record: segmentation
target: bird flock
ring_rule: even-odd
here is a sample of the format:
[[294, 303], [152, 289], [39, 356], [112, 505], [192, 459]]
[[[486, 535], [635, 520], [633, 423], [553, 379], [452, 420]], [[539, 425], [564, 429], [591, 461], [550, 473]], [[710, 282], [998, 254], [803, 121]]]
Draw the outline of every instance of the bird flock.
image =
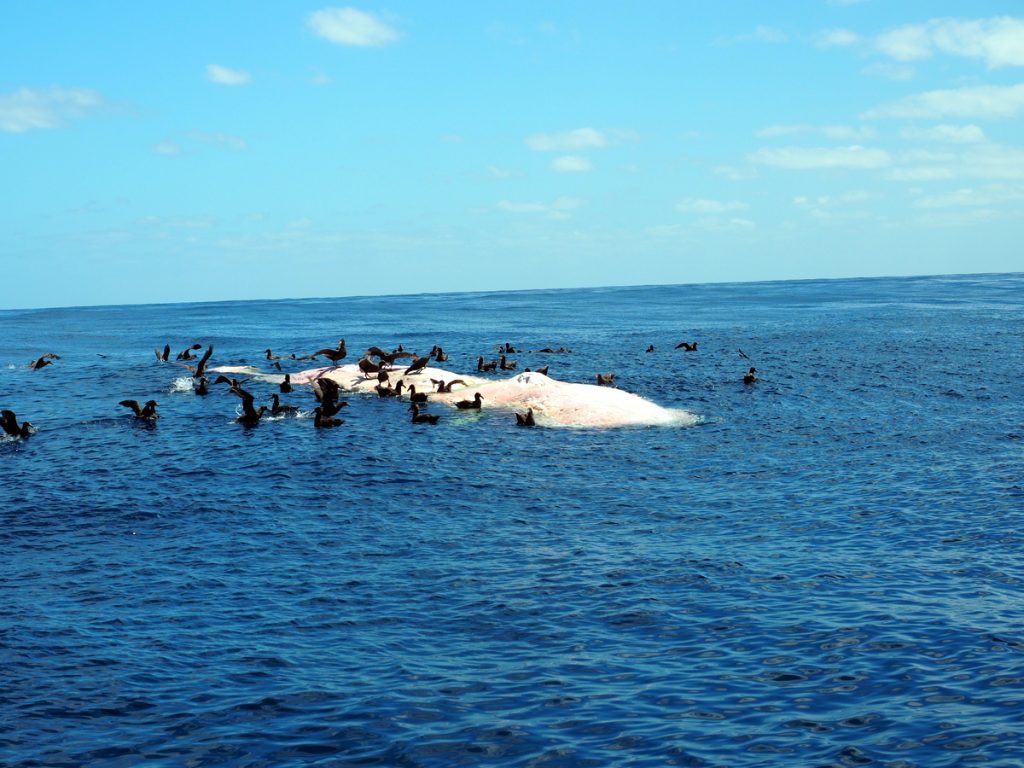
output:
[[[365, 379], [376, 378], [375, 393], [381, 398], [405, 399], [409, 404], [412, 423], [433, 425], [439, 422], [441, 415], [427, 412], [430, 394], [450, 394], [454, 385], [468, 386], [463, 379], [441, 380], [429, 378], [433, 388], [429, 393], [404, 379], [421, 373], [431, 361], [444, 362], [450, 358], [440, 345], [434, 345], [428, 354], [420, 356], [399, 346], [389, 352], [378, 346], [370, 346], [356, 364]], [[294, 392], [290, 373], [284, 373], [284, 378], [271, 398], [271, 405], [256, 405], [256, 395], [242, 386], [249, 381], [218, 375], [211, 384], [228, 386], [228, 392], [240, 399], [241, 412], [234, 421], [248, 427], [255, 426], [268, 412], [272, 417], [299, 413], [299, 406], [281, 402], [280, 395]], [[326, 375], [333, 368], [326, 368], [309, 383], [318, 405], [313, 409], [313, 424], [316, 429], [334, 428], [346, 423], [337, 414], [350, 404], [341, 399], [341, 386]], [[193, 393], [203, 397], [210, 393], [210, 381], [206, 374], [215, 348], [209, 344], [201, 356], [196, 354], [204, 345], [194, 342], [178, 353], [172, 362], [170, 343], [153, 351], [158, 362], [170, 362], [191, 372]], [[509, 359], [509, 355], [524, 352], [555, 354], [571, 354], [572, 350], [566, 347], [521, 350], [507, 342], [498, 346], [499, 359], [485, 360], [483, 355], [478, 356], [477, 371], [481, 373], [516, 370], [518, 361]], [[277, 370], [283, 371], [280, 360], [308, 361], [326, 358], [336, 368], [349, 354], [343, 337], [336, 347], [326, 347], [305, 355], [277, 355], [268, 347], [264, 356]], [[25, 439], [37, 431], [28, 420], [20, 423], [14, 410], [4, 409], [0, 413], [0, 428], [7, 437]], [[134, 419], [152, 423], [159, 418], [157, 400], [150, 399], [141, 404], [135, 399], [123, 399], [117, 404], [130, 410]], [[484, 397], [476, 391], [472, 398], [453, 402], [458, 410], [481, 410]], [[28, 363], [30, 370], [41, 370], [62, 358], [57, 354], [47, 353]], [[533, 409], [529, 408], [525, 413], [515, 413], [516, 425], [524, 427], [536, 426]], [[615, 373], [596, 373], [597, 386], [615, 387]], [[756, 368], [752, 366], [741, 379], [749, 387], [759, 381]], [[682, 341], [674, 349], [690, 352], [698, 351], [698, 342]], [[547, 376], [549, 365], [534, 370]], [[646, 347], [647, 354], [656, 351], [653, 344]], [[394, 385], [390, 382], [392, 375], [401, 376]], [[739, 356], [749, 361], [749, 357], [740, 349]]]

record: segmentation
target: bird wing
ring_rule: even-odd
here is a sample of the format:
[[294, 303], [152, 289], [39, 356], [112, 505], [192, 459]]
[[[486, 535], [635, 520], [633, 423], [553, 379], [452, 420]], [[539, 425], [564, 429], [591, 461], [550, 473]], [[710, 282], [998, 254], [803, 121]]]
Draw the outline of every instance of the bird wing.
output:
[[133, 411], [136, 416], [141, 415], [141, 409], [140, 405], [136, 399], [126, 400], [119, 401], [119, 405], [129, 408]]
[[194, 375], [201, 376], [204, 372], [207, 364], [213, 352], [213, 345], [209, 345], [197, 366], [196, 371]]

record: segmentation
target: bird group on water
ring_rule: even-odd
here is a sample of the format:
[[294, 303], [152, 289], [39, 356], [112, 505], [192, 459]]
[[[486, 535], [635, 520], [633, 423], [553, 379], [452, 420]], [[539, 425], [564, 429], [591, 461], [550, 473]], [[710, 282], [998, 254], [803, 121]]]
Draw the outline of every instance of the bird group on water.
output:
[[[410, 404], [411, 422], [415, 424], [437, 424], [441, 416], [423, 411], [429, 404], [428, 392], [406, 383], [403, 377], [419, 375], [431, 361], [444, 362], [450, 358], [440, 345], [434, 345], [428, 354], [421, 356], [407, 350], [401, 344], [389, 353], [378, 346], [370, 346], [356, 364], [366, 380], [375, 376], [378, 382], [374, 390], [380, 398], [406, 398]], [[241, 400], [241, 414], [234, 420], [246, 426], [256, 426], [265, 415], [282, 416], [300, 412], [297, 406], [281, 402], [280, 395], [294, 392], [290, 373], [285, 373], [278, 392], [271, 395], [271, 405], [256, 406], [256, 396], [241, 385], [247, 382], [219, 374], [212, 384], [227, 384], [229, 392]], [[336, 381], [324, 375], [332, 369], [326, 369], [310, 382], [318, 404], [313, 411], [313, 426], [318, 429], [338, 427], [346, 422], [336, 415], [349, 404], [340, 398], [341, 390]], [[194, 354], [204, 346], [194, 342], [175, 355], [174, 364], [190, 370], [193, 380], [193, 392], [199, 396], [208, 396], [210, 383], [206, 373], [214, 348], [210, 344], [201, 356]], [[275, 355], [270, 347], [265, 350], [265, 357], [280, 370], [280, 360], [304, 361], [325, 358], [336, 368], [348, 354], [345, 338], [335, 347], [326, 347], [306, 355]], [[518, 362], [508, 359], [508, 355], [524, 352], [507, 342], [498, 347], [499, 359], [486, 361], [482, 355], [478, 357], [477, 372], [515, 371]], [[0, 412], [0, 429], [9, 437], [26, 439], [36, 430], [30, 421], [19, 422], [14, 410], [5, 409]], [[158, 401], [151, 399], [141, 404], [136, 399], [124, 399], [117, 404], [131, 411], [135, 419], [145, 422], [156, 422]], [[430, 378], [433, 394], [450, 394], [454, 385], [468, 386], [462, 379], [442, 380]], [[471, 399], [458, 400], [453, 404], [460, 410], [481, 410], [484, 397], [476, 391]], [[47, 352], [29, 363], [29, 368], [39, 370], [62, 358], [56, 354]], [[536, 425], [533, 409], [529, 408], [525, 413], [515, 413], [517, 426], [532, 427]], [[157, 362], [170, 362], [172, 349], [169, 343], [154, 350]], [[596, 373], [597, 386], [615, 387], [615, 373]], [[742, 378], [743, 384], [749, 386], [758, 382], [757, 369], [752, 365]], [[564, 346], [557, 348], [548, 347], [528, 352], [554, 354], [571, 354], [572, 350]], [[697, 352], [698, 342], [682, 341], [674, 347], [687, 352]], [[391, 375], [400, 371], [402, 377], [392, 386]], [[549, 366], [545, 365], [535, 371], [547, 375]], [[651, 353], [656, 349], [651, 343], [644, 352]], [[740, 349], [739, 356], [749, 361], [749, 357]], [[199, 359], [195, 366], [186, 361]], [[410, 361], [407, 366], [399, 360]]]

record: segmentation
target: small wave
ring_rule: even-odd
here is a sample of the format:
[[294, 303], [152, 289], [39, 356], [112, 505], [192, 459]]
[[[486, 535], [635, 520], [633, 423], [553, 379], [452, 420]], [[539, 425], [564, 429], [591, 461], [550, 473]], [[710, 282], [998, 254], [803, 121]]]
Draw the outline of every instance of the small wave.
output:
[[194, 389], [193, 381], [192, 377], [183, 376], [173, 380], [168, 388], [169, 393], [192, 393]]

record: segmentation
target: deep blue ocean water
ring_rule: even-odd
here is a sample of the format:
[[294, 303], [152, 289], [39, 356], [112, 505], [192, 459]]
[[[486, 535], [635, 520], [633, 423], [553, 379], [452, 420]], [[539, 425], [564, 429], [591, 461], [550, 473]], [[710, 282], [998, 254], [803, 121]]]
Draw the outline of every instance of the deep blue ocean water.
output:
[[[1024, 765], [1024, 274], [0, 311], [0, 403], [39, 427], [31, 439], [0, 441], [0, 764], [7, 766], [656, 766], [935, 766]], [[509, 411], [443, 417], [437, 427], [413, 426], [401, 404], [352, 394], [340, 429], [315, 431], [309, 418], [287, 418], [248, 429], [233, 422], [238, 400], [219, 388], [203, 399], [173, 386], [184, 370], [154, 361], [153, 347], [214, 344], [213, 364], [266, 364], [261, 350], [307, 353], [343, 338], [351, 349], [445, 346], [451, 370], [468, 371], [505, 341], [526, 349], [569, 346], [572, 355], [516, 354], [520, 368], [549, 364], [554, 379], [590, 382], [597, 372], [615, 371], [620, 388], [703, 417], [691, 428], [517, 429]], [[158, 424], [141, 426], [117, 401], [158, 399]], [[748, 354], [764, 380], [746, 388], [739, 348]], [[46, 351], [63, 358], [40, 372], [25, 364]], [[307, 388], [284, 398], [307, 409], [314, 403]], [[683, 339], [700, 342], [695, 354], [672, 349]], [[276, 388], [252, 382], [261, 400]]]

